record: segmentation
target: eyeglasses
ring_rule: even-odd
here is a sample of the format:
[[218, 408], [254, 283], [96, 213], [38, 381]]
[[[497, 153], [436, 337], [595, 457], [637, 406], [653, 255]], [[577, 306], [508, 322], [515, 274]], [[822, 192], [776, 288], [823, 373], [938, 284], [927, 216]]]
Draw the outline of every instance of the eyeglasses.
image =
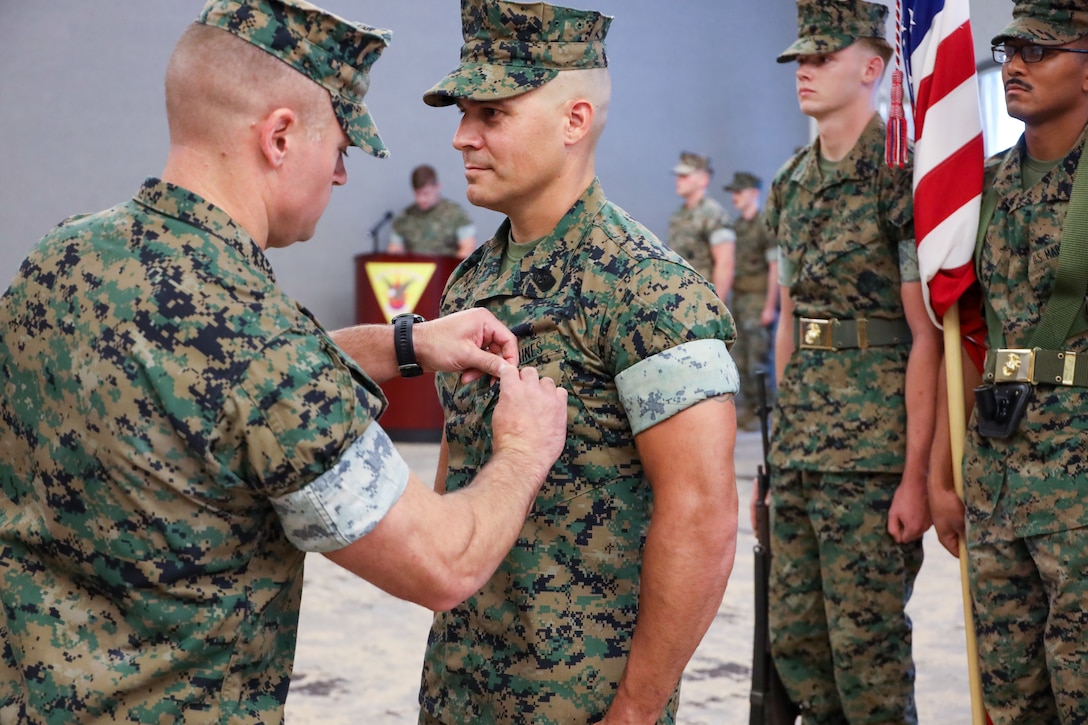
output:
[[1047, 52], [1088, 53], [1088, 49], [1043, 46], [1031, 44], [1020, 46], [1008, 46], [1004, 44], [992, 46], [992, 56], [995, 62], [1002, 64], [1010, 63], [1018, 53], [1025, 63], [1036, 63], [1041, 61]]

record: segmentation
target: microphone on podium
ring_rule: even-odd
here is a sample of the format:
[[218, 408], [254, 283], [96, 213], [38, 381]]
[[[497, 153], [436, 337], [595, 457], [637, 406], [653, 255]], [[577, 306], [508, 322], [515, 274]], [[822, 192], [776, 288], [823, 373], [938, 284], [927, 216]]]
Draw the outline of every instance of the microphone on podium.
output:
[[372, 240], [374, 253], [378, 251], [378, 234], [382, 227], [393, 219], [394, 213], [390, 210], [383, 215], [375, 225], [370, 228], [369, 233]]

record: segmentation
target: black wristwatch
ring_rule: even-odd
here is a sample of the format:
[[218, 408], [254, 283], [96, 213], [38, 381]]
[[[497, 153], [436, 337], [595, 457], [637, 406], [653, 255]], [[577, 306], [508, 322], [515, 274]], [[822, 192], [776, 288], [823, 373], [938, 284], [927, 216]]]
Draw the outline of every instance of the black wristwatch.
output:
[[417, 361], [414, 350], [412, 328], [414, 324], [424, 322], [425, 318], [417, 314], [405, 313], [393, 317], [395, 352], [399, 371], [401, 376], [407, 378], [421, 375], [424, 371]]

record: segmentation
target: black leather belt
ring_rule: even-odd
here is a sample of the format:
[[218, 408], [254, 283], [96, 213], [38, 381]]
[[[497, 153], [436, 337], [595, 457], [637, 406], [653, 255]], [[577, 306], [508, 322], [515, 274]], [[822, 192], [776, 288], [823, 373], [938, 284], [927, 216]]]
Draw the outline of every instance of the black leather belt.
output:
[[988, 383], [1024, 382], [1032, 384], [1045, 384], [1082, 387], [1088, 387], [1088, 353], [1080, 353], [1037, 348], [1029, 349], [1015, 349], [1002, 348], [987, 352], [984, 370], [984, 380]]
[[849, 319], [794, 317], [793, 332], [795, 347], [802, 349], [837, 350], [846, 349], [862, 349], [879, 346], [892, 346], [911, 343], [912, 339], [909, 325], [905, 319], [860, 318]]

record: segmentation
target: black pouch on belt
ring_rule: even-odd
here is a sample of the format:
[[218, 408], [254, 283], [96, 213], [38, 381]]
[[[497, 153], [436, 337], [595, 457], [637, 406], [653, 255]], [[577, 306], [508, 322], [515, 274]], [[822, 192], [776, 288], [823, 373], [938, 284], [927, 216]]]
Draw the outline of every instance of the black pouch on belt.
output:
[[974, 391], [977, 411], [979, 433], [985, 437], [1007, 439], [1017, 430], [1032, 396], [1032, 386], [1028, 383], [1000, 383], [976, 387]]

